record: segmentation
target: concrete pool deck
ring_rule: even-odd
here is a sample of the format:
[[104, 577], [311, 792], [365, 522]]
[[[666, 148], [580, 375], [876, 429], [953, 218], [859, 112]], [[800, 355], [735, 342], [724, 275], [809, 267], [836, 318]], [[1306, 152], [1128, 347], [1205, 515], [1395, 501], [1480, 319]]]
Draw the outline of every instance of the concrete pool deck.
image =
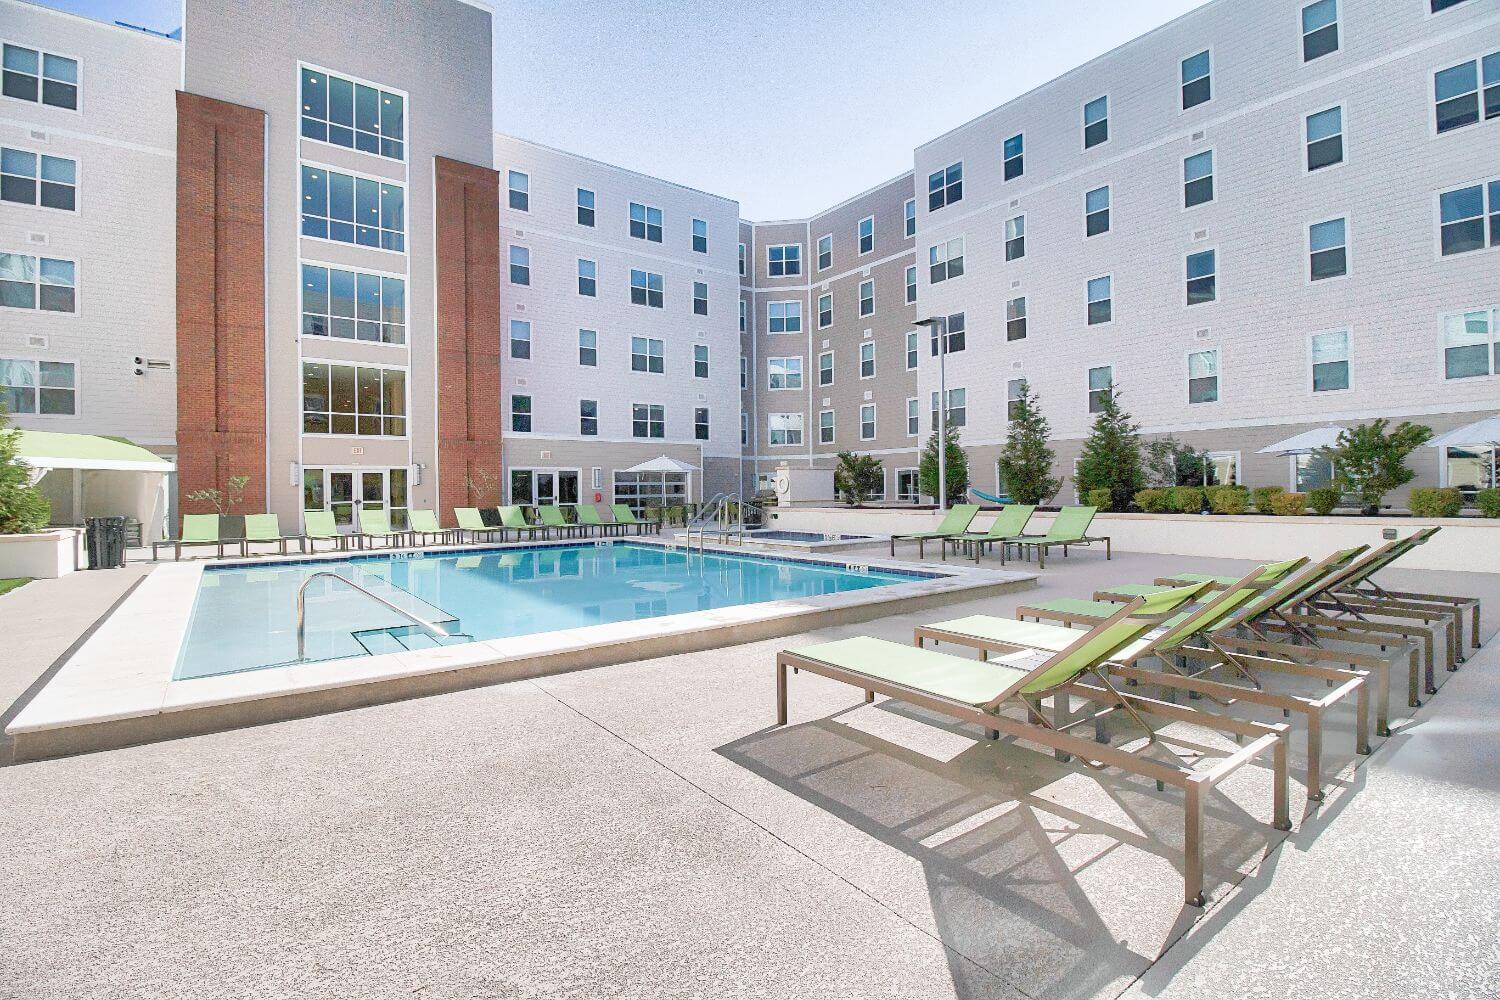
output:
[[[1294, 784], [1294, 833], [1283, 837], [1255, 822], [1265, 804], [1253, 782], [1214, 800], [1208, 909], [1182, 908], [1173, 837], [1179, 805], [1140, 782], [1090, 775], [1022, 746], [986, 744], [886, 701], [863, 707], [858, 691], [805, 674], [792, 680], [792, 726], [772, 730], [774, 651], [861, 631], [908, 640], [924, 612], [706, 652], [669, 656], [78, 757], [0, 767], [0, 834], [8, 864], [0, 910], [0, 996], [677, 997], [1092, 998], [1488, 996], [1500, 989], [1494, 885], [1500, 884], [1500, 796], [1495, 718], [1500, 716], [1500, 643], [1484, 647], [1366, 760], [1336, 762], [1328, 801], [1308, 814]], [[0, 599], [0, 629], [15, 636], [44, 621], [53, 637], [0, 660], [0, 694], [18, 700], [129, 583], [134, 569], [39, 582]], [[941, 614], [1004, 613], [1018, 604], [1177, 571], [1234, 572], [1245, 563], [1118, 553], [1112, 563], [1086, 552], [1050, 565], [1036, 590], [956, 605]], [[1391, 573], [1409, 587], [1475, 595], [1500, 608], [1500, 575]]]

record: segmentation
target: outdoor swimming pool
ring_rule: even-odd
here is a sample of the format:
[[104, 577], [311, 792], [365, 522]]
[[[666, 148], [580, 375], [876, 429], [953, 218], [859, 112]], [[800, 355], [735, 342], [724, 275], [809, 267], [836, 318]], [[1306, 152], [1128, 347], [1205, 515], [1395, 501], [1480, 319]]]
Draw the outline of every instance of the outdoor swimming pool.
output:
[[315, 573], [336, 573], [414, 615], [443, 627], [452, 637], [441, 639], [334, 578], [315, 579], [306, 590], [306, 660], [327, 660], [510, 637], [749, 604], [855, 591], [917, 581], [932, 574], [846, 567], [840, 564], [753, 555], [690, 552], [654, 545], [617, 542], [435, 554], [394, 554], [205, 568], [173, 678], [186, 681], [296, 662], [296, 592]]

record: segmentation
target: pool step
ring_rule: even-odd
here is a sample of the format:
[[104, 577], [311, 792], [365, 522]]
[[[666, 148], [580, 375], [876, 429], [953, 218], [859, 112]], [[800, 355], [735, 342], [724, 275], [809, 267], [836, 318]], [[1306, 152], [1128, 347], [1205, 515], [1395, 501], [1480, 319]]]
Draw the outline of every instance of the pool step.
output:
[[448, 632], [448, 636], [440, 641], [421, 626], [408, 625], [379, 629], [370, 629], [351, 632], [351, 636], [371, 655], [435, 648], [441, 645], [451, 645], [475, 641], [474, 637], [461, 631], [460, 622], [456, 619], [446, 619], [434, 623]]

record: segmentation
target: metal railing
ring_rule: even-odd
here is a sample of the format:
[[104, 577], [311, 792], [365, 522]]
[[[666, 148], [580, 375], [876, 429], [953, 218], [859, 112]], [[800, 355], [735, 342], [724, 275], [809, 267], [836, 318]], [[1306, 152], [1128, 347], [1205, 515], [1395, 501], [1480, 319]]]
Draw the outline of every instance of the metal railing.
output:
[[757, 504], [746, 500], [737, 492], [718, 494], [706, 505], [685, 534], [685, 545], [691, 549], [695, 532], [697, 534], [699, 552], [704, 551], [707, 536], [714, 533], [720, 542], [727, 543], [733, 540], [743, 546], [746, 527], [746, 511], [754, 511], [760, 514], [760, 521], [764, 521], [764, 512]]
[[309, 576], [299, 587], [296, 597], [297, 627], [296, 631], [297, 647], [297, 662], [305, 661], [306, 628], [305, 621], [306, 610], [305, 601], [305, 593], [309, 585], [315, 580], [321, 577], [333, 578], [361, 593], [427, 631], [436, 639], [450, 638], [450, 634], [441, 627], [414, 614], [377, 595], [343, 576], [329, 571], [320, 571]]

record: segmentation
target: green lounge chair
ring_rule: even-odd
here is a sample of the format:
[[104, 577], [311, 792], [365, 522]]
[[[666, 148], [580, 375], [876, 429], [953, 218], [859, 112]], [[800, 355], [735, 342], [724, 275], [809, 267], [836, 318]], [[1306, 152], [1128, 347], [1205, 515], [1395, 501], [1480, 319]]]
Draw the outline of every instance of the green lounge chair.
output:
[[1061, 509], [1045, 534], [1037, 536], [1024, 536], [1001, 543], [1002, 564], [1004, 564], [1008, 547], [1015, 546], [1019, 556], [1029, 549], [1038, 553], [1038, 569], [1045, 569], [1046, 552], [1053, 547], [1061, 547], [1065, 557], [1070, 546], [1084, 546], [1100, 541], [1105, 543], [1107, 560], [1112, 558], [1112, 544], [1109, 536], [1089, 536], [1087, 532], [1097, 512], [1097, 506], [1066, 506]]
[[[1027, 650], [994, 660], [979, 661], [871, 637], [851, 638], [779, 653], [777, 660], [777, 725], [787, 723], [787, 668], [803, 670], [864, 688], [867, 703], [878, 693], [981, 727], [992, 740], [1003, 732], [1022, 741], [1050, 748], [1064, 761], [1074, 756], [1089, 769], [1117, 768], [1184, 791], [1184, 899], [1193, 906], [1204, 902], [1201, 832], [1205, 793], [1249, 761], [1269, 751], [1274, 778], [1274, 827], [1290, 830], [1285, 740], [1287, 726], [1248, 722], [1122, 692], [1111, 682], [1105, 665], [1205, 590], [1200, 584], [1136, 599], [1105, 621], [1055, 652]], [[1147, 722], [1147, 716], [1213, 729], [1247, 741], [1211, 767], [1201, 758], [1192, 763], [1177, 762], [1173, 753], [1153, 752], [1152, 745], [1174, 741]], [[1119, 709], [1146, 732], [1146, 742], [1134, 751], [1102, 741], [1104, 717]], [[1097, 739], [1091, 740], [1072, 731], [1082, 719], [1074, 719], [1070, 703], [1073, 695], [1105, 706], [1092, 714]], [[1001, 714], [1006, 709], [1019, 710], [1020, 716]], [[1050, 714], [1041, 702], [1052, 699]]]
[[556, 532], [559, 537], [576, 535], [581, 529], [577, 526], [567, 521], [565, 514], [558, 505], [544, 505], [537, 508], [539, 518], [542, 525], [545, 529]]
[[[219, 514], [185, 514], [182, 518], [182, 525], [179, 539], [166, 539], [152, 543], [152, 558], [156, 561], [159, 547], [170, 544], [174, 549], [174, 558], [180, 560], [183, 547], [214, 545], [217, 550], [217, 556], [223, 558], [226, 540], [221, 535], [221, 520]], [[242, 555], [244, 550], [243, 540], [229, 538], [228, 543], [232, 545], [237, 542], [241, 545]]]
[[591, 504], [578, 504], [575, 508], [578, 524], [583, 532], [601, 535], [609, 535], [617, 533], [619, 529], [618, 525], [603, 521], [599, 514], [598, 509]]
[[373, 510], [361, 508], [358, 516], [359, 530], [356, 537], [361, 549], [367, 545], [372, 547], [377, 540], [383, 540], [388, 547], [393, 547], [406, 541], [410, 533], [406, 531], [398, 531], [391, 528], [388, 510], [382, 508]]
[[610, 506], [616, 523], [622, 526], [626, 530], [633, 528], [637, 535], [649, 531], [660, 531], [660, 522], [644, 521], [636, 517], [628, 504], [617, 503]]
[[476, 542], [481, 540], [490, 541], [498, 534], [502, 543], [505, 538], [504, 528], [485, 524], [479, 508], [453, 508], [457, 526], [456, 533], [461, 543], [466, 535], [469, 542]]
[[305, 511], [303, 516], [304, 536], [311, 551], [316, 554], [318, 541], [333, 541], [337, 551], [346, 551], [349, 546], [349, 536], [337, 530], [333, 512], [325, 511]]
[[970, 532], [951, 538], [942, 539], [944, 561], [946, 559], [948, 546], [971, 549], [976, 563], [980, 560], [984, 547], [1024, 536], [1024, 528], [1036, 510], [1035, 505], [1012, 505], [1003, 506], [986, 532]]
[[417, 544], [428, 544], [428, 539], [434, 539], [437, 544], [450, 544], [454, 538], [456, 531], [442, 527], [438, 521], [435, 512], [431, 510], [413, 509], [409, 511], [409, 532]]
[[917, 541], [919, 549], [919, 559], [924, 557], [924, 545], [927, 540], [944, 540], [960, 536], [966, 533], [979, 511], [979, 504], [960, 504], [952, 507], [945, 516], [938, 527], [931, 531], [907, 534], [892, 535], [890, 539], [890, 556], [895, 557], [895, 545], [898, 540], [907, 541]]
[[500, 517], [502, 528], [508, 531], [515, 531], [518, 541], [523, 534], [529, 539], [535, 539], [539, 533], [545, 539], [547, 530], [545, 526], [539, 526], [528, 523], [520, 507], [515, 505], [497, 507], [497, 511]]
[[244, 551], [248, 556], [250, 543], [274, 543], [278, 545], [279, 554], [286, 555], [288, 542], [296, 542], [301, 552], [306, 553], [306, 540], [304, 536], [298, 535], [285, 536], [281, 533], [278, 515], [271, 513], [245, 515], [245, 524]]

